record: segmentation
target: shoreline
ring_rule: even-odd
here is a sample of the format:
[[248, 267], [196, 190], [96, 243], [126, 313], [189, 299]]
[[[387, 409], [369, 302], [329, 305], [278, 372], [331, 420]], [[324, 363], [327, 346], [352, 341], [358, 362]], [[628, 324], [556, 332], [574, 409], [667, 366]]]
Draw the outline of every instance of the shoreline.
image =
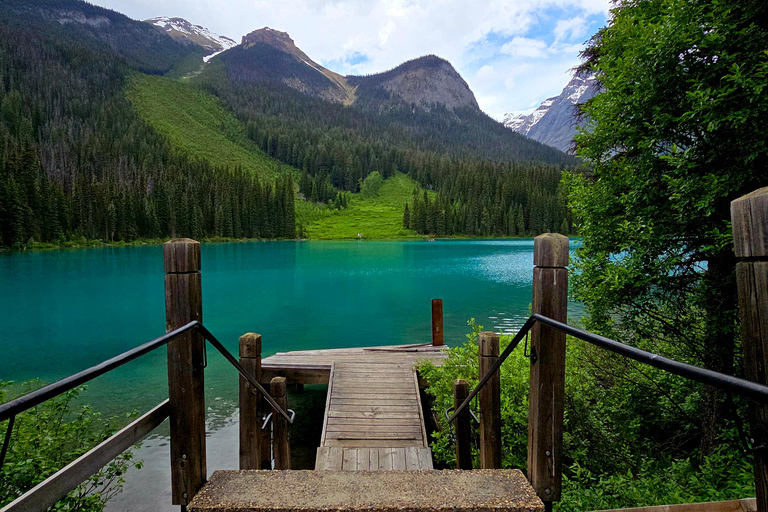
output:
[[[282, 238], [273, 239], [263, 238], [204, 238], [199, 240], [203, 244], [258, 242], [273, 242], [294, 241], [298, 242], [321, 241], [413, 241], [421, 240], [426, 241], [449, 240], [512, 240], [533, 238], [535, 235], [525, 236], [509, 236], [495, 237], [455, 235], [442, 237], [423, 235], [416, 235], [409, 237], [384, 237], [358, 238], [350, 237], [328, 238], [296, 238], [292, 239]], [[31, 252], [39, 252], [61, 250], [75, 250], [123, 247], [160, 246], [171, 238], [157, 238], [155, 239], [140, 239], [132, 241], [115, 241], [93, 240], [69, 241], [59, 244], [34, 242], [30, 245], [19, 248], [0, 248], [0, 255]], [[569, 238], [578, 238], [574, 235]]]

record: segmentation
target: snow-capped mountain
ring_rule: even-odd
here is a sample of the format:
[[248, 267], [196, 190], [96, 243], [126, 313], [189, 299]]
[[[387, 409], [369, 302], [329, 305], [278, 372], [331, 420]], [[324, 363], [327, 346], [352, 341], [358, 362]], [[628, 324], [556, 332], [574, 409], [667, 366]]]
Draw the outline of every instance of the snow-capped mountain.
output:
[[502, 121], [505, 126], [528, 137], [566, 152], [571, 148], [577, 125], [576, 116], [576, 104], [585, 102], [596, 94], [596, 82], [594, 77], [575, 76], [558, 96], [546, 100], [533, 112], [527, 115], [517, 114], [506, 114]]
[[216, 34], [206, 28], [199, 25], [194, 25], [185, 19], [176, 17], [158, 17], [145, 20], [144, 21], [156, 27], [157, 29], [166, 33], [179, 42], [188, 45], [196, 45], [201, 47], [211, 53], [204, 60], [208, 60], [217, 54], [238, 45], [235, 41], [227, 37]]

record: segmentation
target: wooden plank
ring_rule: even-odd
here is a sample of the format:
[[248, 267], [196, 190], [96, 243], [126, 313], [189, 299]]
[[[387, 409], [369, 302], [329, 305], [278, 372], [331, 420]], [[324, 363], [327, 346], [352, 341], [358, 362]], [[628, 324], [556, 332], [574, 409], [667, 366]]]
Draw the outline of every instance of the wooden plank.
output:
[[369, 433], [373, 434], [380, 433], [405, 434], [413, 435], [417, 434], [421, 435], [421, 427], [418, 425], [379, 425], [352, 425], [346, 424], [344, 425], [330, 425], [328, 431], [329, 437], [331, 434], [342, 433]]
[[395, 419], [402, 419], [419, 418], [418, 413], [414, 412], [413, 413], [403, 412], [381, 412], [359, 411], [331, 411], [327, 413], [328, 418], [360, 418]]
[[317, 451], [316, 465], [315, 469], [319, 470], [342, 471], [342, 465], [343, 449], [339, 447], [319, 447]]
[[361, 448], [356, 450], [357, 452], [357, 459], [356, 470], [370, 470], [370, 454], [371, 448]]
[[[417, 398], [415, 396], [406, 398], [391, 398], [384, 395], [378, 402], [385, 405], [412, 406], [417, 402]], [[362, 399], [358, 398], [354, 399], [336, 398], [331, 398], [331, 405], [364, 405], [370, 403], [370, 399]]]
[[433, 465], [431, 449], [429, 448], [418, 448], [418, 453], [420, 468], [424, 470], [432, 470], [434, 469]]
[[406, 470], [417, 470], [421, 469], [419, 463], [418, 455], [416, 447], [409, 447], [405, 449], [405, 460]]
[[328, 427], [339, 425], [370, 425], [372, 424], [393, 427], [400, 426], [409, 426], [414, 425], [413, 418], [347, 418], [329, 417], [327, 420]]
[[[562, 477], [562, 451], [564, 408], [565, 357], [566, 351], [565, 334], [537, 322], [531, 330], [531, 351], [536, 353], [537, 359], [531, 361], [530, 370], [528, 457], [527, 465], [529, 480], [540, 498], [546, 503], [560, 500]], [[563, 322], [567, 322], [568, 256], [569, 242], [566, 236], [555, 234], [545, 234], [534, 238], [534, 258], [533, 283], [532, 312]]]
[[746, 499], [728, 501], [696, 503], [672, 505], [665, 505], [605, 510], [597, 512], [757, 512], [757, 504], [755, 498], [744, 498]]
[[357, 450], [343, 450], [343, 456], [342, 471], [355, 471], [357, 467]]
[[18, 512], [34, 510], [47, 510], [63, 497], [102, 468], [127, 449], [136, 444], [164, 421], [170, 414], [170, 400], [166, 400], [110, 437], [4, 507], [0, 512]]
[[424, 447], [428, 446], [425, 424], [423, 414], [423, 409], [421, 401], [420, 393], [418, 385], [418, 378], [415, 371], [412, 372], [412, 377], [415, 389], [415, 392], [417, 400], [417, 407], [420, 418], [420, 421], [422, 444]]
[[378, 470], [392, 470], [392, 454], [393, 448], [388, 447], [386, 448], [378, 448], [379, 457], [379, 461]]
[[328, 439], [325, 446], [335, 446], [352, 448], [363, 447], [367, 447], [371, 448], [376, 447], [388, 447], [403, 448], [414, 445], [414, 441], [410, 440], [381, 440], [377, 439], [371, 440], [346, 440]]
[[327, 440], [358, 440], [362, 441], [369, 440], [391, 440], [411, 441], [420, 440], [421, 438], [420, 434], [408, 433], [375, 432], [374, 432], [329, 432], [328, 435]]
[[406, 460], [405, 449], [401, 449], [397, 450], [393, 450], [392, 457], [392, 470], [406, 470]]
[[323, 427], [321, 435], [321, 446], [324, 446], [325, 442], [325, 438], [326, 430], [328, 423], [330, 407], [333, 391], [333, 383], [334, 379], [335, 365], [333, 365], [331, 369], [329, 382], [329, 386], [327, 391], [326, 404], [325, 410]]

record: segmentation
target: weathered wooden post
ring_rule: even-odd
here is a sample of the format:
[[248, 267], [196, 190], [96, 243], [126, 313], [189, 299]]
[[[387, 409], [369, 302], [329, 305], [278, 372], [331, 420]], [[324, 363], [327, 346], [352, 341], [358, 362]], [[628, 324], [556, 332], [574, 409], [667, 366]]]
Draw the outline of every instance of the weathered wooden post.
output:
[[[481, 469], [501, 469], [501, 415], [500, 392], [500, 374], [498, 370], [487, 382], [485, 386], [479, 391], [480, 415], [480, 449]], [[499, 335], [493, 332], [482, 332], [479, 336], [479, 377], [481, 380], [499, 358]]]
[[[239, 451], [240, 469], [261, 469], [261, 407], [262, 397], [260, 393], [252, 387], [244, 377], [239, 376], [239, 395], [240, 417], [239, 428], [240, 442]], [[260, 383], [261, 373], [261, 334], [247, 333], [239, 338], [239, 361], [241, 365], [256, 381]]]
[[[531, 338], [528, 455], [528, 479], [547, 508], [551, 510], [552, 502], [560, 500], [562, 475], [562, 449], [564, 410], [564, 396], [566, 340], [565, 334], [538, 323], [532, 329]], [[543, 234], [534, 239], [534, 259], [532, 312], [563, 322], [567, 321], [568, 264], [569, 260], [569, 238], [559, 234]]]
[[[273, 447], [275, 463], [274, 469], [279, 470], [285, 470], [290, 469], [290, 453], [288, 435], [289, 424], [274, 408], [272, 417], [273, 427]], [[279, 406], [287, 412], [287, 386], [285, 377], [274, 377], [270, 383], [270, 393]]]
[[[204, 376], [205, 340], [196, 329], [172, 340], [167, 346], [168, 379], [170, 408], [170, 439], [172, 503], [176, 505], [187, 505], [205, 482], [207, 474], [206, 465], [205, 432]], [[163, 245], [165, 276], [166, 327], [168, 332], [195, 320], [202, 321], [201, 275], [199, 271], [201, 267], [200, 246], [199, 242], [186, 238], [170, 240]]]
[[[740, 259], [736, 267], [742, 342], [746, 377], [750, 380], [766, 385], [768, 381], [768, 186], [734, 200], [731, 204], [731, 215], [735, 256]], [[757, 507], [758, 511], [768, 511], [768, 406], [758, 404], [753, 402], [750, 406], [751, 435], [754, 440], [754, 467]]]
[[431, 303], [432, 309], [432, 346], [442, 346], [444, 343], [443, 320], [443, 303], [442, 299], [432, 299]]
[[[456, 465], [456, 469], [465, 470], [472, 470], [470, 415], [469, 406], [458, 415], [455, 421], [456, 440], [455, 445]], [[453, 381], [454, 405], [454, 410], [457, 410], [467, 397], [469, 393], [469, 389], [468, 382], [463, 379], [458, 379]]]

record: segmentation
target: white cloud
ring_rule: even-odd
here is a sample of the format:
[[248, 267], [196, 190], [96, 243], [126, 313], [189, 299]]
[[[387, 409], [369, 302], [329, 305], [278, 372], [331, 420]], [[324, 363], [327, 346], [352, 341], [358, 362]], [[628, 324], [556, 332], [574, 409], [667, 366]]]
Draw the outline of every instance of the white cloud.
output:
[[543, 57], [547, 49], [547, 45], [544, 41], [522, 37], [514, 37], [512, 40], [504, 44], [501, 48], [501, 52], [515, 57], [532, 58], [539, 58]]
[[[610, 0], [254, 0], [90, 0], [139, 19], [157, 16], [180, 16], [238, 41], [246, 33], [265, 26], [288, 32], [302, 50], [317, 62], [339, 64], [332, 70], [345, 74], [366, 74], [387, 70], [407, 60], [428, 54], [436, 54], [450, 61], [474, 90], [482, 109], [498, 119], [506, 111], [527, 109], [529, 103], [544, 100], [553, 88], [561, 89], [567, 82], [566, 71], [578, 63], [578, 40], [588, 35], [590, 16], [606, 19]], [[543, 77], [554, 84], [545, 88], [527, 75]], [[347, 61], [355, 54], [365, 55], [366, 59]], [[494, 79], [489, 78], [487, 65], [494, 71]]]

